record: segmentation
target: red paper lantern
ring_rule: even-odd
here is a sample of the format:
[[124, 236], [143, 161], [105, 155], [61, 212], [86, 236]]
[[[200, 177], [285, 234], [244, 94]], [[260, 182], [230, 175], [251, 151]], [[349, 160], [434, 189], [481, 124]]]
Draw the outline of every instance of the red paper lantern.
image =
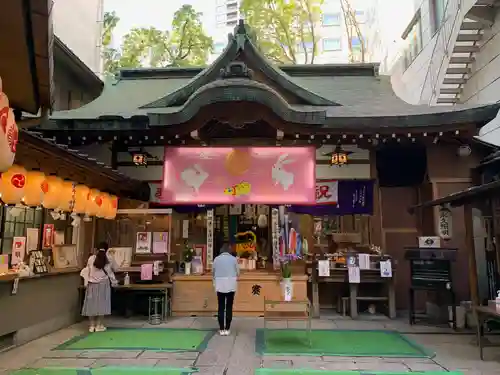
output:
[[113, 195], [111, 195], [109, 201], [108, 210], [107, 210], [105, 218], [111, 220], [115, 218], [117, 213], [118, 205], [118, 197]]
[[58, 208], [61, 200], [61, 191], [63, 180], [56, 176], [52, 175], [47, 177], [42, 185], [42, 189], [45, 193], [43, 201], [43, 207], [50, 209], [54, 209]]
[[46, 178], [45, 174], [39, 171], [28, 171], [27, 174], [27, 180], [25, 190], [25, 194], [22, 200], [25, 205], [30, 206], [40, 206], [43, 201], [45, 193], [43, 189]]
[[74, 197], [74, 183], [71, 181], [63, 181], [61, 184], [59, 197], [60, 195], [59, 201], [58, 208], [63, 211], [68, 212], [72, 209]]
[[1, 178], [2, 185], [1, 190], [1, 197], [2, 201], [6, 204], [16, 204], [21, 202], [25, 194], [25, 190], [27, 181], [27, 172], [22, 166], [14, 165], [6, 171], [2, 173]]
[[87, 203], [85, 211], [86, 214], [90, 216], [96, 216], [100, 211], [103, 204], [104, 203], [102, 193], [103, 195], [103, 193], [96, 189], [91, 189], [88, 195]]
[[80, 214], [85, 214], [89, 196], [90, 190], [90, 188], [84, 185], [77, 185], [75, 188], [75, 203], [73, 208], [73, 212]]

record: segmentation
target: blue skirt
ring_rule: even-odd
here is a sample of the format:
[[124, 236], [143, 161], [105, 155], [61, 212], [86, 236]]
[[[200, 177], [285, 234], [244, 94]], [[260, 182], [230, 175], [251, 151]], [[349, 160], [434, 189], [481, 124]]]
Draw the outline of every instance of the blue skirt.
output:
[[82, 316], [87, 316], [91, 317], [98, 316], [111, 315], [111, 288], [109, 278], [101, 282], [97, 283], [88, 283], [85, 294], [85, 297], [82, 310]]

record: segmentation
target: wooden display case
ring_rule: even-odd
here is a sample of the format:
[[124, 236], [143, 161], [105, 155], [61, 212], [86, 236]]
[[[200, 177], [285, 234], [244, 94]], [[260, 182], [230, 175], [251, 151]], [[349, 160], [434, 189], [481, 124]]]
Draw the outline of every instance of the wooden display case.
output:
[[[214, 289], [212, 274], [198, 275], [187, 275], [177, 274], [172, 276], [173, 286], [172, 312], [174, 316], [214, 316], [217, 312], [217, 297]], [[244, 272], [239, 276], [233, 311], [235, 316], [264, 316], [264, 300], [283, 300], [279, 274], [265, 270]], [[293, 300], [307, 300], [307, 275], [293, 275]]]

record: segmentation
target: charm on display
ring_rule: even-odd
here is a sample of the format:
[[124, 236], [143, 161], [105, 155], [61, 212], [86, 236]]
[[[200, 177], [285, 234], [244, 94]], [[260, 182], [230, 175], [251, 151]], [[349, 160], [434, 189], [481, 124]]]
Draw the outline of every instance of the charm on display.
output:
[[335, 149], [331, 154], [330, 164], [333, 166], [338, 166], [340, 167], [344, 165], [348, 164], [348, 155], [352, 153], [347, 151], [342, 150], [341, 146], [337, 145]]
[[207, 268], [212, 268], [213, 259], [214, 245], [214, 209], [209, 209], [211, 210], [207, 210], [207, 241], [206, 258]]

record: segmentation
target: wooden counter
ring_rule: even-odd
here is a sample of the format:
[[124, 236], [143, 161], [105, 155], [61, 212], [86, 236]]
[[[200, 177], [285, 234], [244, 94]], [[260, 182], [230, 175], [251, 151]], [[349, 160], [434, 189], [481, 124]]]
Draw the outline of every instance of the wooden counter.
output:
[[[212, 274], [194, 275], [173, 274], [172, 279], [173, 284], [172, 315], [177, 316], [214, 316], [217, 312], [217, 298], [213, 284]], [[267, 271], [243, 271], [238, 280], [238, 287], [235, 298], [234, 311], [234, 316], [264, 316], [264, 300], [279, 300], [283, 299], [279, 273], [275, 273]], [[293, 275], [293, 298], [299, 300], [307, 299], [307, 275]]]

